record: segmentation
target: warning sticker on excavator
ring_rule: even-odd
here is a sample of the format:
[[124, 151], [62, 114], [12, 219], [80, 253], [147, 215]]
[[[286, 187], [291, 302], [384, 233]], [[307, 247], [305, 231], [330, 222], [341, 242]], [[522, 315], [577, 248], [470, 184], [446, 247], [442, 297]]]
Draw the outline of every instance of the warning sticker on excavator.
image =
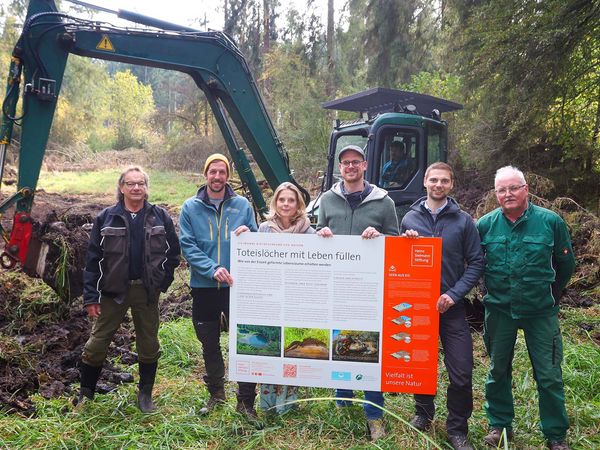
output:
[[96, 49], [101, 50], [114, 52], [115, 50], [113, 45], [108, 36], [108, 35], [104, 34], [96, 47]]

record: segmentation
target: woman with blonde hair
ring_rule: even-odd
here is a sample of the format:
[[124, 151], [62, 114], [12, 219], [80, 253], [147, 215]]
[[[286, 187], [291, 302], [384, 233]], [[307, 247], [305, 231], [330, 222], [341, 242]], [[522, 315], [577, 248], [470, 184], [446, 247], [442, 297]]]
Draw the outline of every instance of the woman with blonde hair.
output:
[[[270, 210], [266, 221], [260, 224], [258, 231], [263, 232], [288, 233], [299, 233], [310, 234], [315, 233], [306, 214], [306, 205], [298, 188], [290, 182], [285, 182], [277, 187], [270, 203]], [[271, 384], [262, 384], [260, 388], [260, 409], [267, 410], [274, 408], [280, 415], [294, 406], [293, 402], [297, 399], [297, 387]]]
[[269, 212], [267, 216], [267, 221], [262, 223], [259, 227], [259, 232], [309, 233], [316, 232], [310, 227], [310, 222], [306, 214], [306, 206], [299, 189], [293, 184], [289, 182], [284, 182], [277, 187], [271, 200]]

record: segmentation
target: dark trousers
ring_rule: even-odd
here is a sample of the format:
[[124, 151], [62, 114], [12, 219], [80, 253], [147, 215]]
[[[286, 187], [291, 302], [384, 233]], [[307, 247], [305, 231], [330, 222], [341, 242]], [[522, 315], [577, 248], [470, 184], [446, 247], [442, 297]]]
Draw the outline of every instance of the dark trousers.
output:
[[[448, 434], [468, 434], [468, 420], [471, 415], [473, 408], [472, 379], [473, 365], [473, 344], [463, 304], [459, 303], [440, 315], [440, 324], [439, 329], [441, 342], [444, 353], [444, 363], [449, 379], [449, 385], [447, 389], [447, 404], [448, 414], [446, 425]], [[433, 419], [435, 413], [434, 396], [418, 394], [415, 397], [416, 414]]]
[[[229, 321], [229, 288], [192, 288], [191, 294], [193, 299], [192, 310], [192, 319], [196, 334], [203, 347], [203, 355], [206, 372], [204, 379], [208, 389], [211, 394], [223, 389], [224, 383], [225, 368], [220, 343], [220, 320], [223, 313]], [[249, 404], [254, 404], [256, 383], [238, 382], [238, 399]]]

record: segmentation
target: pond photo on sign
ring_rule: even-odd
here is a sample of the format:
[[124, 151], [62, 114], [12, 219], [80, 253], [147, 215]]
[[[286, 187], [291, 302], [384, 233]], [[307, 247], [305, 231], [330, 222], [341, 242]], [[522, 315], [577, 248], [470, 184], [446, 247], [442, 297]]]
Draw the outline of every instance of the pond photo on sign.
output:
[[269, 326], [245, 325], [237, 324], [237, 341], [236, 352], [239, 354], [263, 356], [281, 356], [281, 327]]

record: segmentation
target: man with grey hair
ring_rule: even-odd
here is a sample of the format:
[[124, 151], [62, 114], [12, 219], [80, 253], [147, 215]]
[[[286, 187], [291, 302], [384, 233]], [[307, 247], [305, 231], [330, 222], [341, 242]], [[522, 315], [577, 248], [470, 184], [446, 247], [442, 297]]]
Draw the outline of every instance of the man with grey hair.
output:
[[90, 317], [95, 319], [90, 337], [84, 347], [80, 365], [81, 385], [77, 405], [94, 397], [97, 382], [112, 339], [130, 307], [135, 329], [140, 379], [137, 399], [140, 410], [146, 413], [153, 412], [156, 408], [151, 397], [160, 353], [158, 337], [159, 317], [158, 299], [161, 292], [165, 292], [173, 280], [174, 272], [180, 261], [180, 247], [173, 223], [166, 210], [147, 202], [149, 177], [139, 166], [127, 168], [119, 177], [117, 189], [117, 204], [103, 210], [96, 218], [91, 232], [84, 275], [84, 305]]
[[567, 226], [558, 214], [533, 204], [528, 199], [528, 187], [523, 173], [515, 167], [507, 166], [497, 170], [495, 181], [495, 194], [500, 207], [482, 217], [477, 224], [486, 258], [485, 279], [486, 292], [485, 296], [484, 341], [491, 360], [491, 364], [486, 383], [486, 412], [491, 430], [484, 439], [486, 444], [497, 447], [504, 438], [511, 440], [514, 411], [512, 391], [512, 361], [518, 328], [523, 331], [538, 390], [541, 428], [551, 450], [567, 450], [566, 433], [569, 425], [565, 405], [561, 363], [563, 355], [562, 340], [558, 318], [559, 300], [575, 268], [575, 261]]

